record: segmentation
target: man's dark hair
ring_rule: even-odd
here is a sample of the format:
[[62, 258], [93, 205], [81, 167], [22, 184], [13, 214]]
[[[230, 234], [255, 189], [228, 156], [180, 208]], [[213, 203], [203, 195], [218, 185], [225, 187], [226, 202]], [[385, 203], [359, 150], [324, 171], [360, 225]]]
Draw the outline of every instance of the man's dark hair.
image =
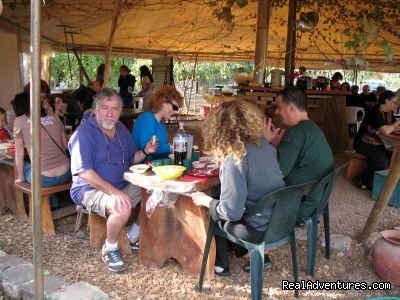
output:
[[126, 65], [122, 65], [121, 64], [120, 69], [123, 69], [128, 73], [132, 72], [131, 71]]
[[359, 86], [357, 85], [352, 85], [350, 89], [352, 93], [357, 93], [358, 95], [359, 90]]
[[278, 96], [281, 96], [284, 103], [288, 104], [292, 103], [301, 111], [306, 111], [307, 105], [307, 96], [304, 91], [300, 87], [296, 86], [287, 86], [282, 92], [278, 93], [277, 97]]

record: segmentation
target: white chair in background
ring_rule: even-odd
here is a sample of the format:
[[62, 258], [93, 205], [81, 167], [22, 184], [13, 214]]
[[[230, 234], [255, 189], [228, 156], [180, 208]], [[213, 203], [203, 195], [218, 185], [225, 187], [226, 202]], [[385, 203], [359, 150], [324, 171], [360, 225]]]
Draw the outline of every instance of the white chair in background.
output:
[[[361, 124], [363, 117], [364, 119], [365, 114], [365, 110], [363, 107], [353, 106], [348, 106], [347, 108], [346, 106], [347, 112], [347, 122], [349, 126], [349, 134], [353, 136], [357, 133]], [[363, 113], [361, 118], [358, 117], [359, 113], [359, 112]], [[355, 125], [355, 131], [353, 130], [354, 126], [352, 125]]]

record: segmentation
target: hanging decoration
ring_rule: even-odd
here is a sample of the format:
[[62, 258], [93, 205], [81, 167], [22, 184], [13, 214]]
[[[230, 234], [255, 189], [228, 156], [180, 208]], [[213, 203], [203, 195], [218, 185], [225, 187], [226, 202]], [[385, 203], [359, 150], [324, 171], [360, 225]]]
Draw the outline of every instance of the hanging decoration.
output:
[[308, 32], [313, 30], [316, 26], [317, 25], [319, 20], [319, 16], [317, 12], [311, 11], [306, 13], [305, 12], [301, 12], [300, 14], [300, 18], [297, 22], [297, 28], [304, 32]]

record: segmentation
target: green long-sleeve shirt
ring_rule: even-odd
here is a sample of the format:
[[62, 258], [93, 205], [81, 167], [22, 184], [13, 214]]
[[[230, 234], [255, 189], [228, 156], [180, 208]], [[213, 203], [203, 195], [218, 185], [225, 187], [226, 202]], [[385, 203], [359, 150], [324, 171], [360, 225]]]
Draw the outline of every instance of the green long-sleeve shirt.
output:
[[[287, 185], [297, 184], [315, 180], [320, 181], [329, 173], [333, 170], [334, 164], [334, 158], [330, 147], [321, 129], [311, 120], [305, 120], [300, 122], [296, 125], [288, 129], [278, 147], [278, 158], [281, 169], [284, 175], [284, 179]], [[321, 193], [314, 193], [303, 203], [300, 209], [300, 215], [310, 215], [315, 207], [314, 203], [318, 203]]]

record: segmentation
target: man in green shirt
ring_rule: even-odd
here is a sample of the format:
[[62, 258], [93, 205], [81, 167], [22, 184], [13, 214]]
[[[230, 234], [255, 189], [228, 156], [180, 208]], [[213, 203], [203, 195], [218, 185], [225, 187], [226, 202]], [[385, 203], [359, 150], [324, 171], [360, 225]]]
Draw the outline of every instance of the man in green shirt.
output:
[[[322, 131], [314, 122], [309, 119], [306, 109], [307, 105], [307, 97], [303, 90], [296, 86], [289, 86], [277, 95], [276, 102], [277, 107], [275, 112], [280, 118], [282, 125], [288, 129], [285, 130], [277, 128], [272, 124], [271, 119], [267, 120], [264, 130], [264, 134], [265, 138], [277, 147], [280, 166], [284, 175], [284, 179], [287, 185], [299, 184], [313, 180], [320, 181], [329, 173], [333, 170], [334, 164], [334, 160], [332, 152], [328, 143]], [[302, 203], [299, 214], [306, 216], [312, 214], [322, 195], [322, 191], [319, 193], [314, 193]]]

